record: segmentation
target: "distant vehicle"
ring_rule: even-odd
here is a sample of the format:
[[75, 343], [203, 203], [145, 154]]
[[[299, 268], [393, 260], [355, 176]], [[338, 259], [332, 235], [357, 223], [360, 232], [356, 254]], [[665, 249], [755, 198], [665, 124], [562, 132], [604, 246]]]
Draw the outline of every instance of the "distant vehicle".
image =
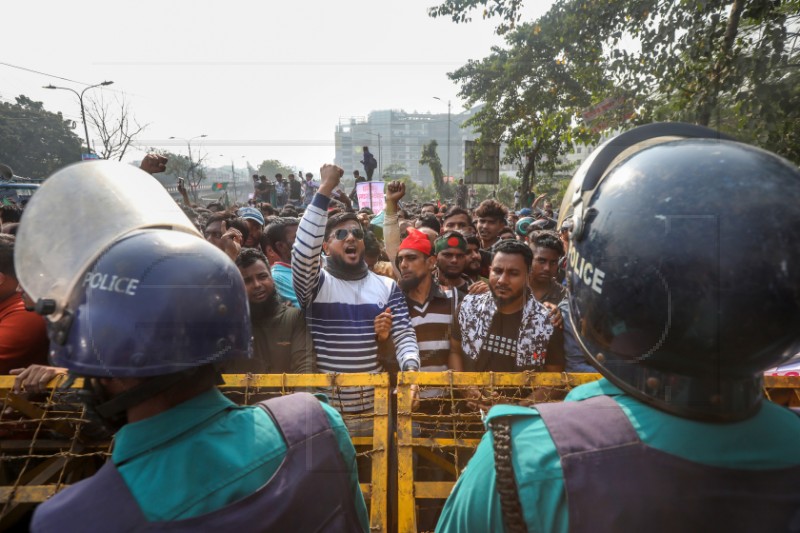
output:
[[0, 201], [4, 204], [11, 202], [21, 205], [25, 205], [40, 185], [40, 180], [25, 178], [15, 175], [10, 167], [0, 163]]
[[19, 205], [25, 205], [29, 200], [34, 193], [41, 186], [37, 183], [0, 182], [0, 200], [4, 203], [9, 202], [13, 202]]

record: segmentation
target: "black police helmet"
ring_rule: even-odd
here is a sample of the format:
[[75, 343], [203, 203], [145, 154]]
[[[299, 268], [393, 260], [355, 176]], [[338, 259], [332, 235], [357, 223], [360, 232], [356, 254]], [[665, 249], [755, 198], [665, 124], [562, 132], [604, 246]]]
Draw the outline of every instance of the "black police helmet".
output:
[[570, 187], [573, 192], [560, 212], [575, 217], [568, 262], [571, 321], [586, 355], [605, 377], [632, 395], [664, 411], [691, 418], [719, 421], [741, 420], [754, 414], [760, 405], [763, 372], [800, 351], [800, 183], [800, 170], [789, 162], [763, 150], [722, 138], [713, 130], [682, 124], [656, 124], [629, 131], [597, 149], [577, 172]]

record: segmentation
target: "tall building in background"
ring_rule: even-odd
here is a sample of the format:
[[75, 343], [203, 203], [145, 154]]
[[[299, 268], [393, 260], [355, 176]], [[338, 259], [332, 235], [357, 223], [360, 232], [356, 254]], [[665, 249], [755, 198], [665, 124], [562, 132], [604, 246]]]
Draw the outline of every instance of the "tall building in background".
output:
[[[367, 117], [349, 117], [340, 119], [335, 131], [335, 163], [345, 169], [347, 176], [351, 176], [354, 169], [365, 175], [362, 163], [362, 146], [367, 146], [380, 164], [372, 179], [380, 180], [382, 175], [389, 173], [395, 174], [399, 164], [404, 168], [400, 173], [410, 176], [414, 181], [423, 185], [430, 185], [433, 180], [429, 167], [419, 164], [422, 148], [432, 140], [436, 140], [438, 144], [437, 151], [446, 176], [448, 167], [447, 141], [448, 137], [448, 113], [411, 113], [400, 110], [380, 110], [371, 112]], [[473, 130], [461, 127], [473, 114], [480, 110], [478, 106], [468, 111], [450, 114], [450, 173], [456, 180], [464, 176], [465, 140], [474, 140], [479, 136]], [[573, 166], [558, 172], [556, 176], [567, 179], [597, 146], [573, 144], [571, 151], [562, 158], [562, 163], [573, 163]], [[500, 146], [500, 173], [517, 177], [518, 164], [502, 162], [506, 146]], [[598, 144], [619, 133], [620, 128], [603, 134]]]
[[400, 110], [380, 110], [371, 112], [367, 117], [351, 117], [340, 120], [335, 132], [335, 163], [345, 169], [348, 174], [355, 170], [365, 173], [361, 163], [363, 146], [368, 146], [370, 151], [378, 159], [379, 166], [373, 178], [377, 180], [384, 174], [401, 164], [405, 169], [404, 174], [409, 175], [414, 181], [427, 185], [433, 180], [429, 167], [419, 165], [422, 148], [432, 140], [436, 140], [438, 144], [437, 151], [446, 176], [448, 167], [448, 124], [450, 130], [449, 171], [457, 179], [464, 175], [464, 141], [476, 139], [477, 134], [461, 127], [473, 112], [453, 113], [448, 117], [448, 113], [410, 113]]

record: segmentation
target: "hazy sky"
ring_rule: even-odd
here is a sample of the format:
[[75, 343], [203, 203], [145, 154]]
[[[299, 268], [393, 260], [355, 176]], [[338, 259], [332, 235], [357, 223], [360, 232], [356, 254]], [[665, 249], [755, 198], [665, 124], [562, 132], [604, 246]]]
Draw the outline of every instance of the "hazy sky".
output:
[[[167, 140], [169, 136], [186, 137], [208, 134], [202, 141], [212, 164], [256, 164], [265, 159], [276, 159], [316, 174], [321, 163], [334, 160], [334, 129], [340, 118], [368, 115], [369, 111], [388, 108], [424, 112], [447, 112], [446, 100], [451, 98], [454, 113], [462, 108], [457, 88], [445, 75], [471, 59], [480, 59], [502, 40], [493, 33], [493, 23], [480, 20], [458, 25], [447, 19], [428, 17], [427, 10], [436, 0], [297, 0], [290, 2], [261, 2], [189, 0], [143, 1], [134, 3], [98, 2], [29, 1], [4, 3], [1, 62], [11, 64], [89, 84], [112, 79], [115, 85], [103, 90], [108, 98], [125, 94], [138, 121], [149, 124], [139, 142], [185, 152], [185, 143]], [[8, 101], [20, 93], [44, 102], [46, 109], [61, 112], [80, 123], [76, 132], [83, 137], [78, 100], [74, 93], [42, 89], [50, 83], [82, 90], [82, 85], [0, 65], [0, 98]], [[530, 1], [523, 18], [532, 19], [544, 12], [551, 1]]]

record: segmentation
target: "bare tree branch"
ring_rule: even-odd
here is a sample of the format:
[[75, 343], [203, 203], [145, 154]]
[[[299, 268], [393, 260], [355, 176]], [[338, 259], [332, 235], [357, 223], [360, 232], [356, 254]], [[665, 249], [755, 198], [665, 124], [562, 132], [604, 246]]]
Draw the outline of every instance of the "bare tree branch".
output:
[[149, 124], [140, 125], [132, 115], [129, 102], [124, 95], [117, 96], [111, 101], [106, 100], [103, 92], [99, 92], [99, 96], [90, 98], [86, 107], [86, 113], [87, 119], [96, 133], [102, 147], [97, 151], [102, 159], [122, 160], [131, 143]]

